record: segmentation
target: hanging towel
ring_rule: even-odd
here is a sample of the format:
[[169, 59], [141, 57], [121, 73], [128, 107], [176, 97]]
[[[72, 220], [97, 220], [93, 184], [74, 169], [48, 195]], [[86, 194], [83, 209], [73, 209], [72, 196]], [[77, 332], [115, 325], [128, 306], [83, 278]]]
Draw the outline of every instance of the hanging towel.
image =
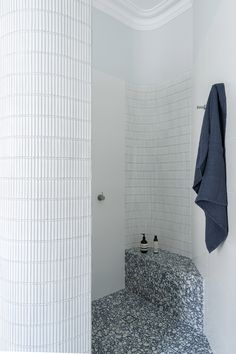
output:
[[226, 97], [224, 84], [214, 84], [211, 89], [207, 104], [202, 126], [197, 158], [193, 188], [197, 194], [195, 203], [204, 210], [206, 218], [205, 239], [207, 248], [209, 252], [214, 251], [226, 238], [228, 234], [227, 199], [226, 174], [225, 147], [226, 110]]

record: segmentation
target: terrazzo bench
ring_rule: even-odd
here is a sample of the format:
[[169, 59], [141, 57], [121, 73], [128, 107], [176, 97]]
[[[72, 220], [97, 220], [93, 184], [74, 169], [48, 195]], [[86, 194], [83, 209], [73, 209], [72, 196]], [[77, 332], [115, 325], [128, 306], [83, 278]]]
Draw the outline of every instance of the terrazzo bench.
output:
[[156, 306], [158, 313], [161, 310], [170, 314], [180, 323], [191, 326], [197, 333], [203, 333], [203, 280], [200, 274], [191, 259], [176, 254], [161, 250], [155, 255], [150, 248], [147, 254], [142, 254], [139, 249], [134, 248], [126, 250], [125, 255], [125, 285], [127, 290], [144, 298]]

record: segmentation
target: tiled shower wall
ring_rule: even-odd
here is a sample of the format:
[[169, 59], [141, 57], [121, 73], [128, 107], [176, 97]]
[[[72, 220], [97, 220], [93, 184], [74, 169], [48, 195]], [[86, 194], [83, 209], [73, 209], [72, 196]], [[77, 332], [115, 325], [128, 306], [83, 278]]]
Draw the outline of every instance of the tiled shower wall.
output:
[[157, 87], [149, 86], [127, 85], [127, 112], [126, 137], [126, 248], [138, 246], [141, 238], [140, 233], [146, 233], [150, 243], [153, 239], [153, 235], [157, 233], [160, 243], [160, 247], [167, 250], [191, 257], [191, 212], [190, 201], [191, 181], [190, 174], [191, 142], [191, 106], [192, 84], [190, 75], [186, 75], [180, 79]]
[[90, 245], [91, 235], [90, 184], [91, 174], [90, 170], [91, 158], [90, 152], [91, 138], [90, 134], [91, 78], [91, 15], [90, 0], [0, 0], [0, 200], [0, 349], [4, 352], [9, 351], [90, 353]]

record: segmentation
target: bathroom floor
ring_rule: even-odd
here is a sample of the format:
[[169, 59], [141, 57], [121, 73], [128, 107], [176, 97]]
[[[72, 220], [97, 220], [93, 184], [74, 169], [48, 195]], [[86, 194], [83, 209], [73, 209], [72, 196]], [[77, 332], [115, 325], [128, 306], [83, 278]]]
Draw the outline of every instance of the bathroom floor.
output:
[[129, 353], [141, 354], [212, 354], [207, 338], [203, 335], [197, 333], [191, 327], [179, 323], [169, 314], [165, 312], [161, 309], [157, 311], [156, 306], [140, 297], [126, 290], [122, 290], [98, 300], [93, 301], [92, 308], [93, 321], [92, 354], [131, 354]]

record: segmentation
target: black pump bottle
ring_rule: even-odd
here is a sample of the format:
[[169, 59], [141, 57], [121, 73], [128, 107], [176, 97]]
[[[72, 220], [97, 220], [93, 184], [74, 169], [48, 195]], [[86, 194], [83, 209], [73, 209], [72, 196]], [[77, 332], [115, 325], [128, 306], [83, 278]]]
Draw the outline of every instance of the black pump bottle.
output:
[[140, 244], [140, 251], [143, 253], [147, 253], [148, 249], [148, 243], [145, 236], [145, 233], [141, 234], [143, 235], [143, 237]]

